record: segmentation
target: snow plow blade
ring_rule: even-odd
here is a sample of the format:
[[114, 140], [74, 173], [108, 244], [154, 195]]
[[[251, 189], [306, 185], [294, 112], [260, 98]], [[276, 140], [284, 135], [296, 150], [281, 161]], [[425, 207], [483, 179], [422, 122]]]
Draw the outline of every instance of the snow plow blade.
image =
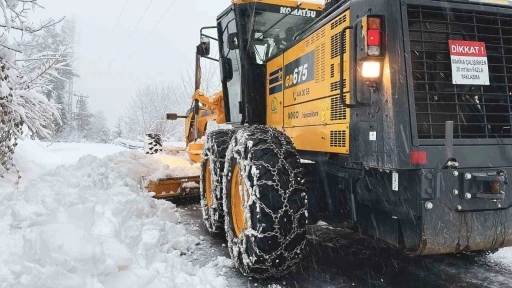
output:
[[156, 194], [152, 197], [158, 199], [176, 198], [174, 197], [190, 196], [199, 195], [199, 183], [200, 179], [199, 175], [194, 177], [179, 177], [163, 179], [156, 181], [148, 180], [144, 176], [141, 183], [145, 183], [145, 188], [147, 192], [153, 192]]

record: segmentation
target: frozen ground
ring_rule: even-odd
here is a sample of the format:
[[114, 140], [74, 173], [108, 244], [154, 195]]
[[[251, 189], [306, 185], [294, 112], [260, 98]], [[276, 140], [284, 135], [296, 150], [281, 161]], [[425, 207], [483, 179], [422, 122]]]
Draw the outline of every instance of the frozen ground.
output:
[[[137, 183], [140, 176], [158, 175], [164, 163], [172, 173], [184, 173], [193, 167], [182, 149], [170, 150], [166, 156], [148, 156], [136, 150], [128, 150], [115, 145], [54, 143], [49, 148], [46, 143], [22, 142], [15, 157], [23, 176], [18, 189], [13, 184], [16, 179], [12, 175], [0, 180], [0, 275], [0, 287], [151, 287], [399, 287], [512, 287], [512, 249], [504, 249], [496, 254], [474, 261], [451, 256], [408, 257], [356, 234], [322, 225], [309, 226], [307, 246], [303, 260], [296, 270], [281, 278], [261, 281], [243, 276], [233, 266], [223, 239], [210, 237], [204, 227], [197, 199], [187, 202], [155, 200], [138, 190]], [[181, 170], [175, 167], [189, 167]]]

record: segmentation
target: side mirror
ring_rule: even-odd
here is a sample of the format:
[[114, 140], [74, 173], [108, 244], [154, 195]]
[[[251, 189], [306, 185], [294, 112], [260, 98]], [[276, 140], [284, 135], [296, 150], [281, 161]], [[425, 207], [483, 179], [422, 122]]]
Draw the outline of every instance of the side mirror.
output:
[[233, 33], [228, 34], [228, 46], [229, 50], [235, 50], [239, 48], [238, 38], [237, 37], [237, 33], [235, 32]]
[[222, 79], [223, 82], [229, 82], [233, 77], [233, 73], [232, 60], [229, 58], [225, 57], [221, 57], [220, 60], [220, 67]]
[[210, 53], [210, 41], [208, 38], [204, 37], [202, 37], [200, 43], [197, 47], [196, 52], [199, 56], [208, 56]]
[[166, 116], [166, 120], [176, 120], [178, 119], [178, 115], [175, 113], [167, 113]]

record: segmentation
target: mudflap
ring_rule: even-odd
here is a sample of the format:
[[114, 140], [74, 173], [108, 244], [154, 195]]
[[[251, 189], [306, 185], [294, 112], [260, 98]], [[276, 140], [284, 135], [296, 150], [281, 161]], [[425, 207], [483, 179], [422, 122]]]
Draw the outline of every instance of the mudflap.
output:
[[431, 200], [423, 198], [420, 202], [422, 206], [421, 236], [419, 248], [414, 254], [420, 255], [449, 253], [465, 251], [490, 250], [505, 247], [512, 246], [512, 200], [511, 190], [507, 180], [507, 172], [511, 172], [512, 168], [485, 168], [483, 169], [468, 169], [444, 170], [436, 175], [432, 183], [435, 192]]

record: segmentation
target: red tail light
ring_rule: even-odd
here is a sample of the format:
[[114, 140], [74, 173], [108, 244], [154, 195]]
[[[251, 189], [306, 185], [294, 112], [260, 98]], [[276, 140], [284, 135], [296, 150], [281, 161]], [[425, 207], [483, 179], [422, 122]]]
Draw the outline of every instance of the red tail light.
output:
[[381, 38], [380, 31], [378, 30], [368, 30], [367, 39], [367, 45], [370, 46], [380, 46], [381, 44]]
[[381, 39], [381, 18], [373, 16], [368, 16], [366, 19], [366, 38], [367, 54], [370, 56], [379, 56], [381, 53], [382, 40]]

